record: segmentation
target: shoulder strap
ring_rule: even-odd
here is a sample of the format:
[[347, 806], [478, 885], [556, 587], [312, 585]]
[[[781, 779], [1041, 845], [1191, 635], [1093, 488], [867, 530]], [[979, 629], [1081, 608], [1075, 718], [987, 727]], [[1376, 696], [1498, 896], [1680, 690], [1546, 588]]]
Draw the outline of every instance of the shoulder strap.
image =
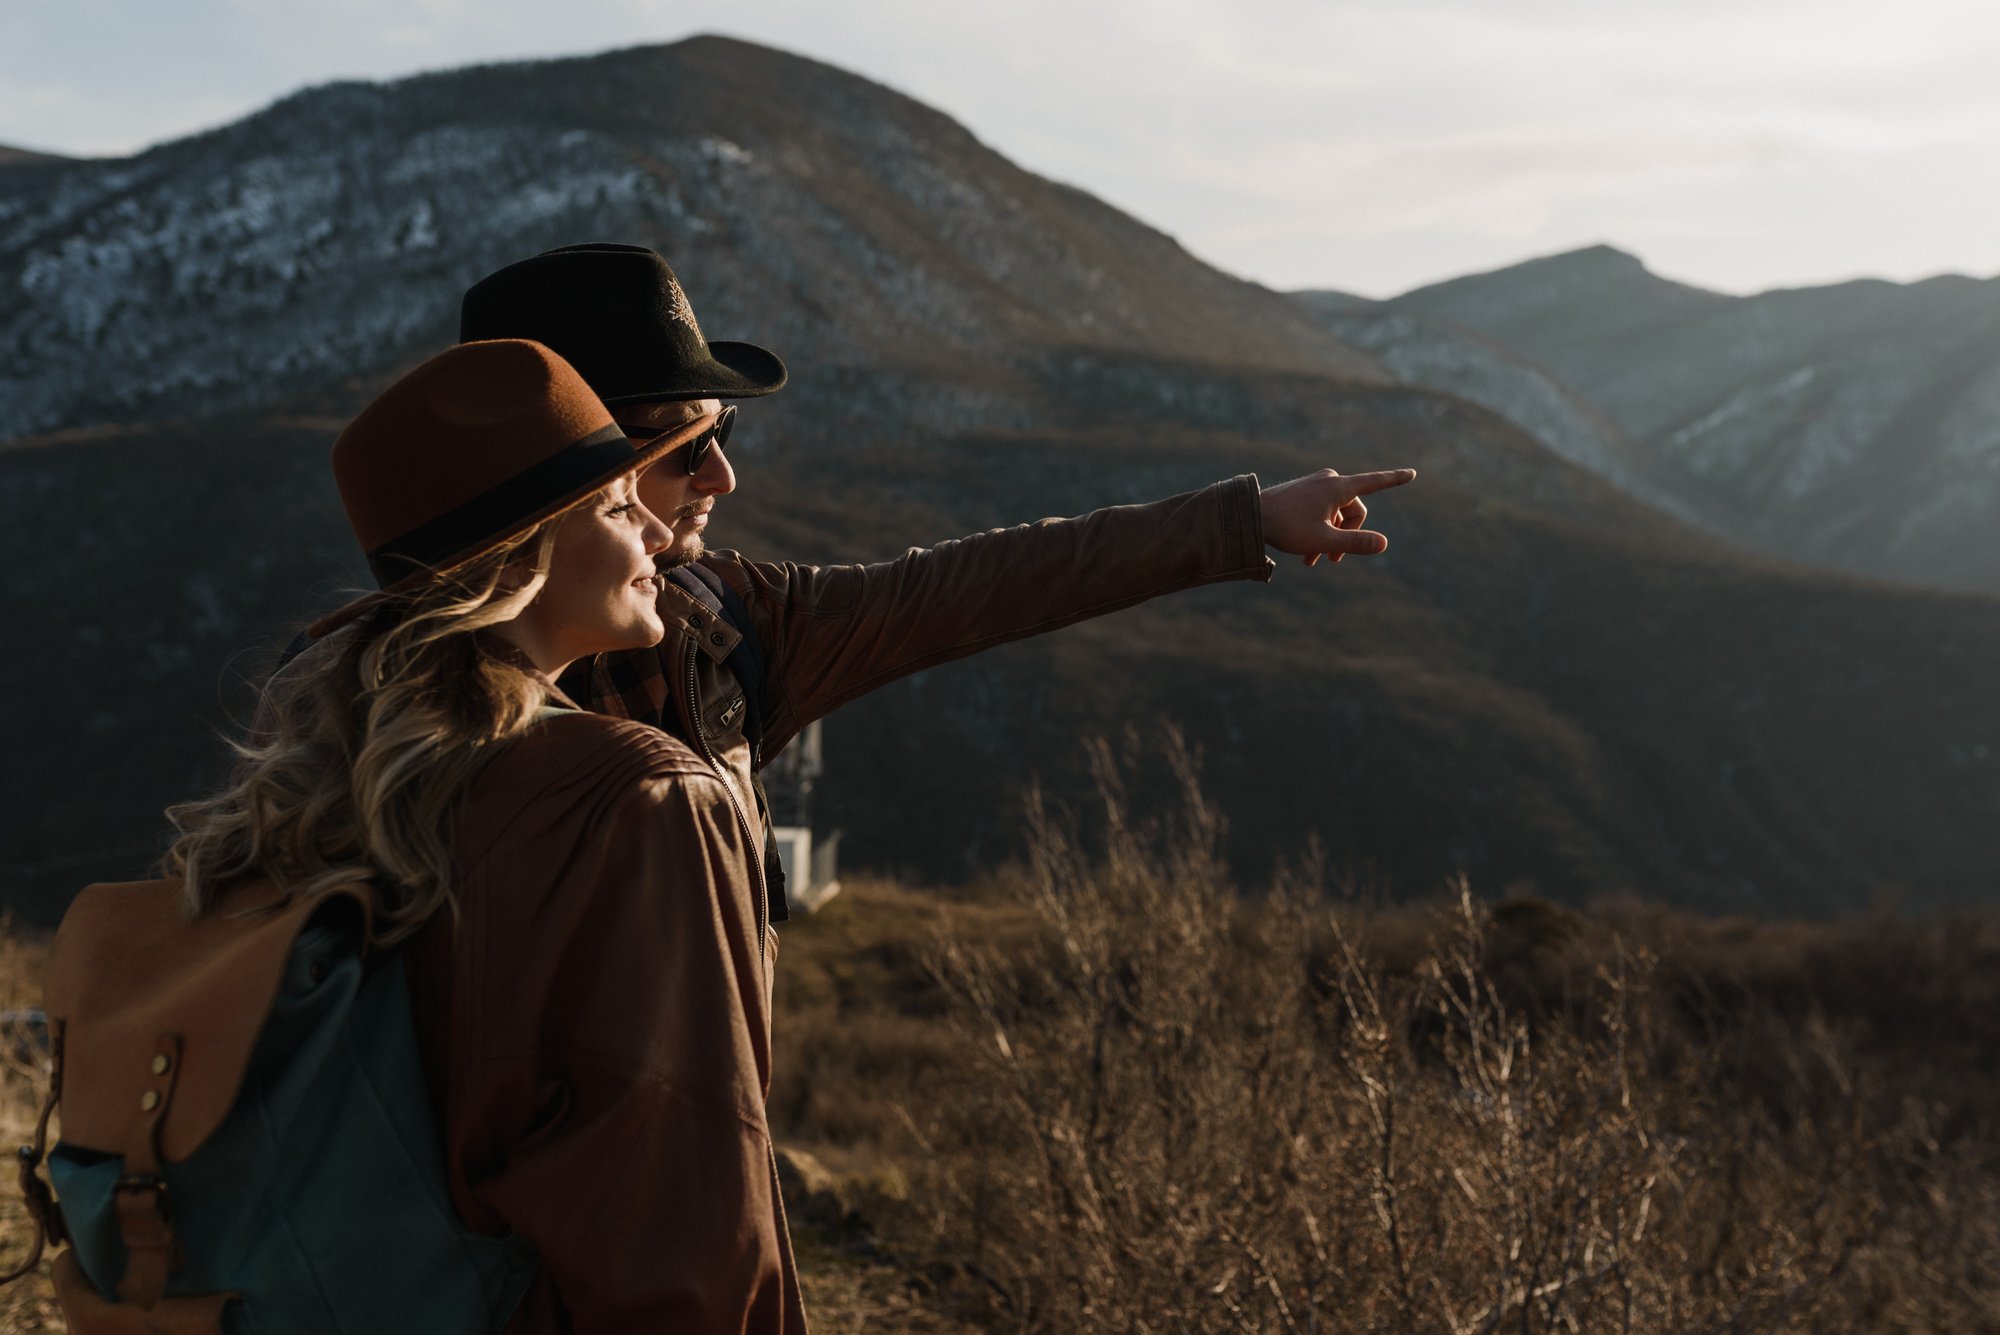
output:
[[69, 1242], [67, 1227], [49, 1186], [38, 1171], [47, 1153], [47, 1137], [52, 1116], [61, 1099], [64, 1056], [64, 1029], [61, 1020], [48, 1022], [50, 1061], [49, 1087], [36, 1122], [33, 1141], [20, 1147], [17, 1167], [19, 1188], [30, 1219], [31, 1244], [27, 1255], [8, 1271], [0, 1274], [1, 1287], [36, 1271], [47, 1246]]
[[769, 800], [761, 777], [763, 729], [761, 700], [768, 664], [747, 605], [719, 573], [698, 561], [672, 569], [667, 577], [739, 631], [739, 642], [724, 661], [742, 688], [745, 704], [744, 734], [752, 749], [751, 779], [765, 831], [764, 868], [768, 900], [768, 920], [774, 923], [790, 919], [786, 879], [771, 820]]
[[767, 672], [767, 661], [748, 606], [720, 574], [698, 561], [674, 568], [666, 577], [717, 614], [739, 633], [739, 642], [724, 661], [744, 691], [746, 715], [744, 723], [745, 736], [750, 742], [757, 765], [761, 767], [763, 730], [761, 698]]

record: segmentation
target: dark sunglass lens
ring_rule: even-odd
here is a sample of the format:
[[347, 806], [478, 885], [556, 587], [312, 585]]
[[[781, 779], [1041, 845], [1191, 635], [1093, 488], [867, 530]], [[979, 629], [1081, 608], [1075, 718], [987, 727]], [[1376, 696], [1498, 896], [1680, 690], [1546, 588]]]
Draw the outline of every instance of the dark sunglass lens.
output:
[[715, 424], [689, 444], [687, 456], [687, 469], [689, 477], [695, 475], [704, 464], [711, 446], [726, 446], [732, 430], [736, 411], [735, 406], [731, 405], [722, 409]]

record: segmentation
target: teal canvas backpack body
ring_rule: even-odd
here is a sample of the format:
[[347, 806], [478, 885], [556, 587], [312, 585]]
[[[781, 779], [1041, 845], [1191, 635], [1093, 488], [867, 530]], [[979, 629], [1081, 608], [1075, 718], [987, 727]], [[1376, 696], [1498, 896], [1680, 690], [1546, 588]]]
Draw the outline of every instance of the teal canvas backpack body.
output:
[[[214, 1331], [237, 1335], [417, 1335], [499, 1332], [537, 1272], [534, 1251], [518, 1239], [471, 1233], [454, 1213], [399, 956], [366, 951], [369, 902], [355, 891], [288, 899], [267, 885], [247, 887], [196, 920], [184, 917], [177, 881], [90, 886], [65, 915], [49, 966], [46, 1007], [52, 1062], [51, 1105], [60, 1104], [63, 1137], [48, 1158], [55, 1203], [32, 1172], [40, 1145], [23, 1150], [22, 1182], [49, 1241], [71, 1243], [54, 1264], [58, 1297], [76, 1335], [96, 1329]], [[138, 1307], [154, 1325], [131, 1325]]]

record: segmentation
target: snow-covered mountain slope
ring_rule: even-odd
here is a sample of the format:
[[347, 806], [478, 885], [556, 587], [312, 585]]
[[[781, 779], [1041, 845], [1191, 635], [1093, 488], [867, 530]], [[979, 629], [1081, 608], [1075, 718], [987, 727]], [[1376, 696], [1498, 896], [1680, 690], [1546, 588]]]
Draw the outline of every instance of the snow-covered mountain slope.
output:
[[410, 359], [450, 338], [462, 288], [490, 269], [542, 247], [595, 238], [651, 241], [686, 271], [698, 313], [711, 336], [756, 338], [813, 367], [994, 365], [1027, 348], [1058, 346], [1314, 371], [1380, 383], [1386, 374], [1265, 292], [1198, 263], [1170, 239], [1080, 193], [1013, 167], [943, 115], [859, 78], [812, 62], [720, 38], [581, 59], [468, 69], [382, 85], [353, 83], [308, 89], [234, 125], [122, 160], [45, 164], [0, 173], [0, 439], [99, 421], [255, 408]]

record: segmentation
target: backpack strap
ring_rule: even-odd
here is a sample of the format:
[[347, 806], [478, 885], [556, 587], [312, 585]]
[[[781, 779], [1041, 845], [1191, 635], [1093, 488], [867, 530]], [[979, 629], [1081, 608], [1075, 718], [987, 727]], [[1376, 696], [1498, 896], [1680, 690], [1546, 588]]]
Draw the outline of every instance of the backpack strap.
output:
[[744, 733], [752, 749], [751, 782], [766, 836], [763, 858], [770, 923], [789, 921], [786, 879], [771, 821], [769, 798], [761, 777], [763, 726], [761, 694], [769, 666], [747, 605], [719, 573], [698, 561], [669, 570], [667, 578], [724, 620], [739, 633], [739, 640], [724, 661], [741, 686], [745, 703]]
[[51, 1068], [49, 1088], [38, 1117], [32, 1143], [21, 1146], [18, 1155], [18, 1183], [30, 1218], [33, 1235], [29, 1252], [19, 1264], [0, 1276], [0, 1287], [13, 1282], [36, 1270], [47, 1246], [60, 1246], [69, 1239], [66, 1227], [51, 1190], [37, 1171], [46, 1155], [48, 1128], [61, 1096], [63, 1065], [63, 1022], [54, 1019], [48, 1026]]
[[739, 634], [739, 641], [724, 661], [744, 691], [746, 715], [743, 728], [753, 750], [753, 769], [762, 766], [761, 747], [763, 733], [762, 692], [767, 671], [767, 661], [749, 609], [742, 599], [719, 573], [698, 561], [674, 568], [667, 574], [670, 580], [721, 617]]

